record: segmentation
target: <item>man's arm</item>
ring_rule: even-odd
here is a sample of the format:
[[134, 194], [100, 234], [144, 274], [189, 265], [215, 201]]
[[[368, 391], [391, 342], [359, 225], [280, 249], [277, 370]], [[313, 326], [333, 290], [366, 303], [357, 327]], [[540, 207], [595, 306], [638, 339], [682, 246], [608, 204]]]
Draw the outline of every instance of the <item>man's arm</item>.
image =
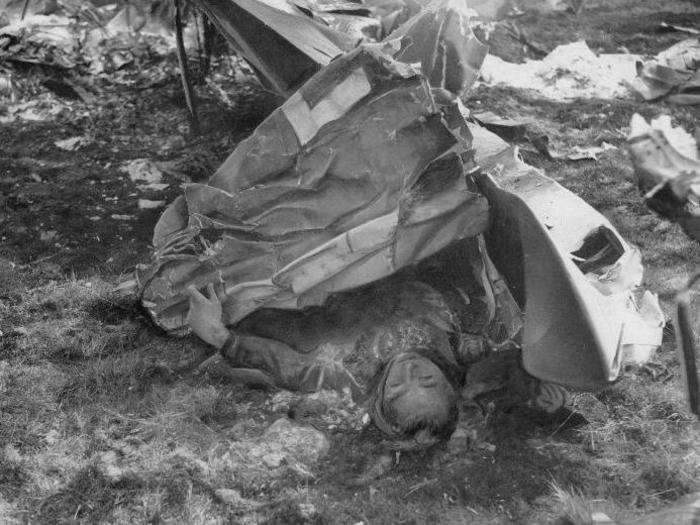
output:
[[304, 356], [283, 343], [274, 340], [252, 336], [236, 336], [223, 324], [222, 315], [221, 294], [217, 294], [213, 285], [209, 283], [206, 295], [201, 293], [193, 285], [188, 288], [190, 303], [187, 322], [194, 333], [198, 335], [201, 339], [219, 350], [231, 365], [259, 369], [270, 374], [278, 385], [293, 388], [293, 378], [299, 376], [308, 365]]
[[278, 386], [294, 390], [313, 391], [325, 388], [341, 391], [347, 387], [355, 394], [360, 389], [354, 379], [340, 363], [329, 364], [319, 359], [316, 352], [305, 354], [296, 351], [285, 343], [272, 339], [248, 335], [236, 336], [229, 331], [222, 321], [221, 297], [210, 283], [206, 297], [193, 286], [189, 286], [190, 305], [187, 321], [193, 332], [203, 340], [218, 349], [232, 366], [258, 369], [270, 375]]

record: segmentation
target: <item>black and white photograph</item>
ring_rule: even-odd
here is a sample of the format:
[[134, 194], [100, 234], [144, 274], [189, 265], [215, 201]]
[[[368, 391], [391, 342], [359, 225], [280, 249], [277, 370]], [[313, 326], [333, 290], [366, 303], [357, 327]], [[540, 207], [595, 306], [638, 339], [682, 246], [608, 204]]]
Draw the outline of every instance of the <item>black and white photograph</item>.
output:
[[0, 524], [391, 524], [700, 525], [700, 2], [696, 0], [0, 0]]

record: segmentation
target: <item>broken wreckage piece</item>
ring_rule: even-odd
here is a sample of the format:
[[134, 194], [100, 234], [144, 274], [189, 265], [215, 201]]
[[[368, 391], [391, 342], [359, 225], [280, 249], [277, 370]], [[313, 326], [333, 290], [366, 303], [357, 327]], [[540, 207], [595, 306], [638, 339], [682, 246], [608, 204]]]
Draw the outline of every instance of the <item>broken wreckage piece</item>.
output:
[[518, 158], [517, 151], [491, 132], [472, 124], [473, 145], [477, 162], [484, 170], [477, 182], [491, 204], [491, 224], [486, 236], [489, 254], [506, 279], [514, 296], [525, 311], [522, 341], [523, 365], [528, 372], [539, 379], [583, 390], [596, 389], [617, 379], [623, 363], [628, 360], [645, 361], [661, 342], [662, 314], [654, 295], [647, 293], [638, 305], [630, 292], [641, 283], [641, 262], [636, 251], [624, 241], [607, 219], [577, 196]]
[[[261, 308], [298, 309], [324, 304], [329, 295], [382, 279], [437, 252], [459, 240], [487, 232], [490, 254], [525, 313], [522, 347], [525, 370], [541, 380], [582, 389], [596, 389], [616, 379], [625, 359], [644, 360], [659, 343], [663, 318], [654, 297], [647, 293], [638, 305], [631, 294], [642, 278], [639, 256], [598, 212], [537, 170], [519, 161], [516, 151], [484, 128], [466, 123], [459, 100], [435, 95], [435, 89], [462, 91], [469, 82], [450, 82], [425, 76], [408, 65], [393, 60], [377, 46], [364, 46], [336, 58], [307, 81], [247, 139], [241, 143], [206, 184], [192, 184], [163, 214], [154, 231], [154, 261], [137, 272], [143, 303], [157, 324], [174, 334], [187, 332], [188, 286], [203, 288], [212, 282], [225, 286], [224, 322], [232, 326]], [[477, 162], [484, 173], [473, 181]]]

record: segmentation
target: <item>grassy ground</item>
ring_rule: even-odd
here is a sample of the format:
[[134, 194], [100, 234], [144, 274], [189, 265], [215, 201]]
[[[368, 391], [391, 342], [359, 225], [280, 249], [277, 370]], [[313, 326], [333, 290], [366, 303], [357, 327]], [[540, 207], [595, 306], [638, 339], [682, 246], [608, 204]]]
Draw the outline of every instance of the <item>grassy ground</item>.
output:
[[[151, 327], [133, 303], [112, 291], [115, 284], [148, 256], [149, 237], [158, 212], [137, 209], [137, 198], [173, 199], [184, 174], [196, 179], [209, 174], [270, 105], [258, 97], [253, 117], [204, 102], [205, 134], [183, 146], [184, 114], [177, 79], [150, 90], [102, 93], [98, 109], [78, 105], [51, 121], [0, 125], [0, 332], [0, 522], [215, 522], [460, 523], [587, 522], [592, 511], [603, 511], [617, 519], [631, 518], [667, 506], [700, 488], [699, 436], [697, 424], [685, 408], [670, 324], [653, 366], [628, 370], [623, 380], [604, 392], [576, 396], [577, 416], [564, 420], [518, 411], [490, 414], [467, 449], [449, 447], [388, 458], [397, 465], [382, 476], [357, 484], [357, 474], [387, 459], [377, 431], [357, 425], [343, 426], [354, 409], [337, 400], [320, 402], [321, 408], [339, 417], [319, 416], [318, 409], [294, 412], [326, 431], [332, 447], [327, 457], [307, 468], [286, 463], [269, 469], [256, 458], [254, 448], [267, 424], [310, 400], [282, 392], [254, 390], [194, 372], [209, 350], [192, 338], [170, 340]], [[668, 313], [672, 295], [700, 260], [700, 252], [672, 225], [646, 211], [632, 183], [629, 162], [622, 149], [606, 152], [598, 162], [560, 162], [532, 154], [526, 158], [607, 215], [626, 238], [641, 247], [646, 267], [645, 286], [659, 294]], [[652, 54], [685, 37], [681, 34], [654, 32], [660, 20], [700, 28], [700, 10], [690, 1], [590, 0], [579, 14], [525, 14], [517, 24], [545, 49], [581, 38], [609, 52], [623, 45], [631, 51]], [[620, 147], [633, 112], [649, 117], [667, 113], [692, 132], [699, 110], [627, 100], [548, 103], [522, 91], [480, 87], [466, 103], [513, 118], [534, 117], [537, 129], [551, 136], [559, 148], [608, 142]], [[143, 157], [169, 163], [168, 190], [144, 195], [118, 168], [123, 161]], [[76, 154], [59, 150], [54, 140], [86, 134], [92, 142]]]

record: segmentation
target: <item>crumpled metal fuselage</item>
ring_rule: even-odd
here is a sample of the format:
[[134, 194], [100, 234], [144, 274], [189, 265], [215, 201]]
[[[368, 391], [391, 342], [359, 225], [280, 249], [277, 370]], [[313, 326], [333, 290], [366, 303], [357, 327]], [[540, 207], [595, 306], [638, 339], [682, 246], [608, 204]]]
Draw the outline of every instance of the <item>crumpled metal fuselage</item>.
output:
[[[212, 282], [224, 285], [229, 296], [224, 306], [226, 321], [234, 323], [260, 307], [297, 308], [323, 303], [327, 295], [380, 279], [463, 238], [487, 232], [489, 252], [525, 312], [522, 346], [525, 370], [541, 379], [581, 389], [596, 389], [615, 380], [625, 359], [644, 360], [660, 342], [663, 318], [654, 297], [647, 293], [637, 302], [631, 292], [641, 282], [641, 263], [637, 253], [602, 215], [544, 174], [520, 161], [514, 149], [481, 127], [467, 122], [468, 113], [457, 100], [474, 79], [485, 49], [475, 40], [457, 3], [435, 2], [408, 22], [393, 45], [366, 45], [333, 60], [307, 81], [232, 153], [207, 184], [193, 184], [164, 213], [154, 232], [154, 261], [139, 272], [143, 302], [157, 323], [174, 333], [186, 330], [187, 286], [203, 287]], [[433, 42], [437, 49], [456, 49], [461, 39], [467, 52], [442, 59], [409, 47], [412, 42]], [[411, 56], [424, 62], [423, 73], [391, 57]], [[441, 20], [445, 22], [432, 38], [429, 29]]]

